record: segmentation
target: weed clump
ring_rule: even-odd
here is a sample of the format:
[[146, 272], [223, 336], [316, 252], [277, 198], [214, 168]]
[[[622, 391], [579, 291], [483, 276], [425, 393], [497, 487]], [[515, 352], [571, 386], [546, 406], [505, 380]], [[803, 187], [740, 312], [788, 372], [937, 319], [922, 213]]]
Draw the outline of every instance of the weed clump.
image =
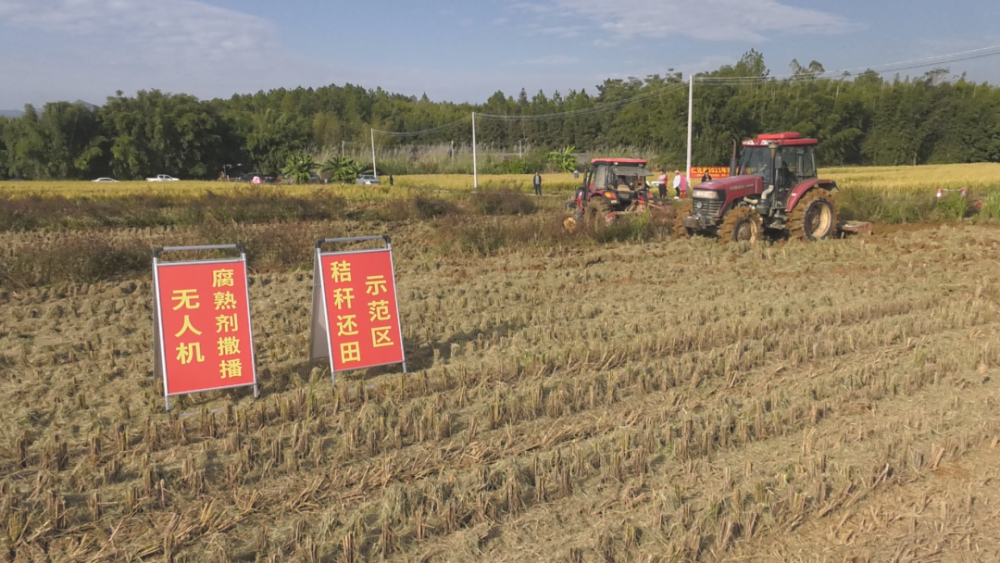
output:
[[47, 244], [22, 247], [16, 252], [0, 256], [0, 286], [18, 288], [33, 287], [61, 282], [90, 283], [151, 269], [151, 252], [149, 247], [138, 241], [110, 239], [97, 234], [50, 240]]
[[537, 206], [528, 196], [510, 187], [502, 187], [493, 189], [483, 189], [472, 194], [471, 201], [474, 211], [479, 214], [489, 216], [529, 215], [535, 213]]

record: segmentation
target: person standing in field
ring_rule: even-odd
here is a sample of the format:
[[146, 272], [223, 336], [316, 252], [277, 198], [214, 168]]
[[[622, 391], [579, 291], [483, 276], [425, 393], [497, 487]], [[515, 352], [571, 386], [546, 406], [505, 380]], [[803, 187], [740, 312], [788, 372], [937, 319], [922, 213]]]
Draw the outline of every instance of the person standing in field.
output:
[[536, 170], [533, 180], [534, 192], [536, 196], [541, 196], [541, 191], [542, 179], [539, 173]]
[[393, 174], [392, 176], [392, 174], [389, 174], [389, 185], [391, 188], [394, 184]]
[[710, 176], [710, 171], [706, 168], [705, 172], [702, 177], [701, 180], [702, 183], [709, 182], [713, 179], [711, 175]]
[[666, 185], [668, 176], [667, 178], [666, 170], [662, 169], [660, 175], [657, 180], [658, 184], [658, 194], [660, 199], [665, 199], [667, 196]]
[[686, 176], [682, 175], [678, 169], [674, 171], [673, 187], [676, 192], [674, 199], [678, 199], [682, 197], [686, 194], [687, 190], [687, 180]]

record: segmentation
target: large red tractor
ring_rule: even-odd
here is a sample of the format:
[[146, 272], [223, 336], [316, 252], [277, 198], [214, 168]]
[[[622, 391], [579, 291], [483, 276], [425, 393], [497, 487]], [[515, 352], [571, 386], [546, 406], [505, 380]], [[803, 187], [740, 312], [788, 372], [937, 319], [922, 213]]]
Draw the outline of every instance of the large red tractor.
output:
[[835, 182], [817, 178], [814, 150], [818, 140], [801, 137], [798, 133], [763, 134], [742, 142], [743, 150], [739, 163], [733, 158], [731, 176], [703, 183], [691, 190], [692, 199], [680, 211], [675, 223], [675, 233], [681, 235], [703, 234], [716, 236], [724, 242], [755, 241], [762, 239], [765, 230], [786, 231], [790, 237], [806, 240], [819, 240], [835, 236], [838, 229], [837, 209], [833, 194], [837, 187]]
[[594, 228], [609, 224], [622, 214], [628, 213], [645, 212], [654, 207], [663, 207], [650, 192], [646, 178], [652, 174], [645, 167], [647, 160], [635, 159], [594, 158], [591, 162], [591, 169], [586, 172], [582, 186], [576, 190], [573, 200], [566, 203], [568, 215], [563, 222], [564, 228], [571, 233], [583, 225]]

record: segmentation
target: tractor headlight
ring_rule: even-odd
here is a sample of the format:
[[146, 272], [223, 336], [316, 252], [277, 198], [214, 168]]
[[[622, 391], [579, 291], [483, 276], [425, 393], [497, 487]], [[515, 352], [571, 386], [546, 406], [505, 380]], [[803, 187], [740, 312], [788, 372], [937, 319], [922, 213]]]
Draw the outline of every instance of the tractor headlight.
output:
[[694, 189], [692, 193], [693, 198], [700, 199], [719, 199], [719, 195], [717, 191], [707, 190], [702, 190]]
[[617, 195], [613, 192], [609, 191], [604, 193], [604, 196], [609, 199], [616, 199]]

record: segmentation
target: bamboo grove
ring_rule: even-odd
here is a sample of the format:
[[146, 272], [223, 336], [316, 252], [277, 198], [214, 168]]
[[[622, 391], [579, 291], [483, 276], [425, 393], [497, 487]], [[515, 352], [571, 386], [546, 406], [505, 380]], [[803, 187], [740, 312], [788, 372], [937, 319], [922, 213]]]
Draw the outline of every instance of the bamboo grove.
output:
[[[60, 102], [47, 104], [39, 111], [29, 105], [21, 118], [0, 118], [0, 178], [49, 179], [85, 179], [107, 175], [129, 180], [163, 172], [185, 178], [215, 178], [238, 162], [243, 170], [277, 173], [292, 154], [332, 152], [368, 144], [371, 129], [395, 132], [434, 131], [412, 136], [378, 136], [375, 141], [382, 149], [415, 144], [466, 147], [471, 143], [470, 114], [477, 111], [477, 141], [483, 146], [504, 150], [528, 147], [527, 159], [570, 145], [583, 152], [632, 148], [664, 165], [684, 162], [687, 113], [686, 77], [672, 71], [663, 76], [606, 80], [594, 90], [510, 95], [498, 91], [481, 104], [441, 102], [352, 85], [274, 90], [224, 99], [200, 100], [190, 95], [141, 90], [132, 98], [119, 92], [97, 108]], [[760, 53], [749, 51], [738, 62], [698, 76], [694, 104], [694, 158], [701, 165], [728, 163], [733, 141], [767, 131], [792, 130], [821, 139], [821, 165], [902, 165], [1000, 161], [1000, 86], [973, 82], [942, 68], [914, 77], [885, 77], [873, 71], [832, 77], [815, 61], [804, 67], [793, 61], [791, 75], [775, 79]]]

